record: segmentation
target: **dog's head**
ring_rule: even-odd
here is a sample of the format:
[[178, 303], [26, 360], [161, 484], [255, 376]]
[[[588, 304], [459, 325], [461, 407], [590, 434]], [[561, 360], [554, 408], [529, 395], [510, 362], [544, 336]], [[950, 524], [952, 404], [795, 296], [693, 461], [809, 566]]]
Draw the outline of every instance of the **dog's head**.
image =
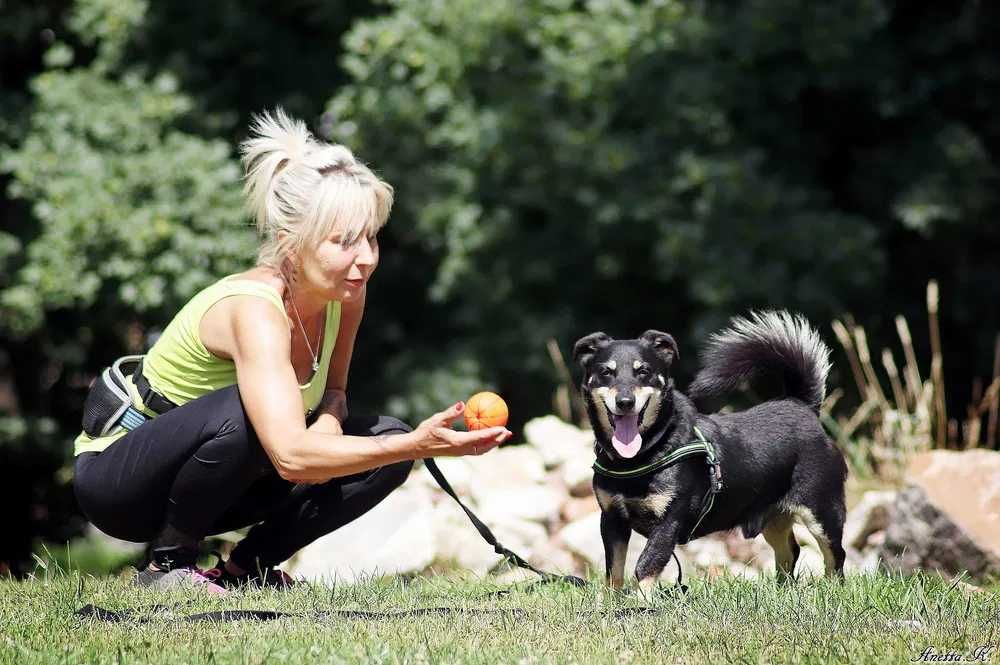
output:
[[593, 333], [577, 341], [573, 350], [573, 357], [583, 371], [581, 389], [595, 434], [605, 451], [610, 449], [622, 458], [634, 458], [643, 448], [647, 434], [659, 426], [662, 418], [668, 417], [663, 408], [674, 385], [670, 375], [671, 365], [678, 356], [677, 346], [671, 335], [650, 329], [634, 340], [615, 340], [601, 332]]

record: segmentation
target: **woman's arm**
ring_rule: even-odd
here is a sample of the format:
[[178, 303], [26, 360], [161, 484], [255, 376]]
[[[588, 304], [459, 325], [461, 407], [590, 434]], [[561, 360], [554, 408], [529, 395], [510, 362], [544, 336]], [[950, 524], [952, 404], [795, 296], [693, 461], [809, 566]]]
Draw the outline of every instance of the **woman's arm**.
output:
[[364, 312], [366, 292], [366, 287], [360, 298], [354, 301], [341, 303], [340, 323], [337, 338], [328, 369], [325, 393], [321, 402], [317, 409], [317, 417], [310, 427], [311, 430], [332, 434], [342, 434], [342, 422], [347, 418], [346, 387], [354, 345]]
[[262, 299], [250, 296], [233, 296], [216, 305], [225, 307], [224, 318], [228, 325], [218, 340], [236, 363], [238, 387], [249, 419], [265, 451], [281, 477], [292, 482], [320, 482], [401, 461], [443, 455], [482, 454], [508, 439], [512, 434], [502, 427], [466, 432], [450, 430], [450, 423], [459, 416], [464, 406], [460, 403], [425, 420], [411, 433], [372, 437], [327, 434], [306, 429], [301, 395], [290, 359], [290, 340], [286, 322], [278, 310]]

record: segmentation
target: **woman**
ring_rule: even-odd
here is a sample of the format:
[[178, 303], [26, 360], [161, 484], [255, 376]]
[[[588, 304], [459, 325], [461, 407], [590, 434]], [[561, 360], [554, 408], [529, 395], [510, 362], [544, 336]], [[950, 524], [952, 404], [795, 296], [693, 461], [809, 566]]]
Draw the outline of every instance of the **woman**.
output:
[[[485, 453], [512, 436], [503, 426], [463, 433], [449, 428], [465, 406], [460, 402], [424, 421], [414, 430], [391, 417], [348, 417], [345, 393], [354, 343], [364, 309], [367, 283], [380, 260], [377, 233], [387, 221], [394, 192], [344, 147], [315, 141], [302, 123], [289, 118], [280, 110], [255, 118], [252, 136], [242, 146], [248, 204], [263, 238], [256, 267], [223, 279], [194, 296], [171, 322], [125, 385], [135, 409], [145, 416], [123, 418], [105, 437], [82, 433], [76, 440], [75, 491], [84, 514], [102, 531], [125, 540], [151, 543], [149, 565], [136, 576], [139, 583], [163, 588], [190, 581], [218, 594], [232, 586], [252, 583], [287, 586], [291, 579], [273, 568], [302, 547], [365, 513], [405, 481], [415, 459]], [[199, 543], [205, 536], [254, 525], [224, 564], [204, 572], [195, 566]]]

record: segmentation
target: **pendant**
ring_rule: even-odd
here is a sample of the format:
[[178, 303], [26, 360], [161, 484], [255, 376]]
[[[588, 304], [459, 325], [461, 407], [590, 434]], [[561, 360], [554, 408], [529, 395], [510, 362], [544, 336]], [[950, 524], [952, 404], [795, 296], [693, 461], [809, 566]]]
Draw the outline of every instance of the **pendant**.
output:
[[318, 361], [319, 360], [314, 360], [312, 366], [312, 372], [314, 373], [318, 372], [320, 365]]

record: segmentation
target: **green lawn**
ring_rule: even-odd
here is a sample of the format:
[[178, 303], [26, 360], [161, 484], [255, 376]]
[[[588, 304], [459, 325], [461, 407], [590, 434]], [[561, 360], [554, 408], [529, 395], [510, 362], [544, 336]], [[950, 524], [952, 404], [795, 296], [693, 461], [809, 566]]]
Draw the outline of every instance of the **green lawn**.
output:
[[[846, 582], [814, 580], [781, 587], [772, 578], [753, 581], [738, 579], [692, 580], [689, 593], [657, 597], [647, 602], [634, 594], [615, 597], [596, 581], [586, 588], [549, 587], [527, 592], [522, 584], [505, 596], [490, 595], [499, 587], [491, 582], [439, 577], [374, 581], [365, 584], [295, 589], [289, 592], [249, 591], [219, 599], [190, 590], [159, 594], [131, 587], [125, 578], [96, 578], [75, 573], [52, 573], [51, 569], [28, 581], [0, 581], [0, 662], [7, 663], [450, 663], [725, 663], [908, 663], [930, 647], [940, 654], [953, 650], [968, 656], [978, 647], [1000, 643], [1000, 606], [997, 593], [968, 594], [937, 576], [891, 577], [884, 575], [849, 578]], [[182, 615], [219, 609], [270, 609], [303, 614], [271, 621], [248, 620], [231, 623], [186, 623], [177, 619]], [[73, 611], [89, 602], [110, 609], [163, 607], [149, 623], [107, 623], [77, 618]], [[341, 610], [359, 610], [391, 616], [350, 617], [319, 614]], [[450, 608], [442, 613], [407, 615], [407, 611], [439, 607]], [[638, 607], [652, 607], [654, 612], [636, 612]]]

